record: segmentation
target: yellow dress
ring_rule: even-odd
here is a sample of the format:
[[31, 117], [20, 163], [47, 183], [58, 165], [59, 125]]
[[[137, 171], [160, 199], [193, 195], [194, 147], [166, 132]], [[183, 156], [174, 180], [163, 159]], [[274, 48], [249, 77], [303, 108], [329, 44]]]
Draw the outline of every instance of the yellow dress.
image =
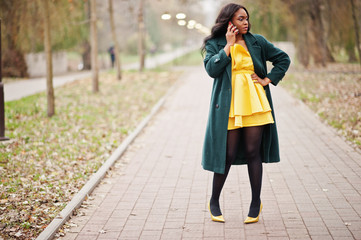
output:
[[253, 82], [251, 76], [254, 72], [253, 62], [249, 52], [241, 45], [236, 44], [230, 48], [232, 60], [232, 95], [228, 125], [228, 130], [230, 130], [244, 127], [266, 125], [264, 124], [274, 123], [269, 103], [264, 89], [261, 84]]

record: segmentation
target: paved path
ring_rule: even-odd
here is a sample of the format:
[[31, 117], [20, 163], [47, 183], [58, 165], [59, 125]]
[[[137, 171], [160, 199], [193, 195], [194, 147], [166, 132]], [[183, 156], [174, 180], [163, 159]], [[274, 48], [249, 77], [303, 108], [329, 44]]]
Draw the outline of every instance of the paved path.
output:
[[[23, 97], [46, 91], [46, 80], [44, 76], [39, 78], [33, 78], [25, 80], [21, 80], [13, 82], [6, 83], [4, 86], [4, 97], [5, 101], [11, 101], [23, 98]], [[151, 69], [171, 61], [174, 59], [184, 55], [198, 48], [194, 46], [190, 46], [186, 47], [180, 48], [173, 51], [164, 53], [155, 56], [147, 57], [145, 64], [146, 68]], [[62, 86], [67, 83], [85, 78], [91, 77], [91, 71], [83, 71], [81, 72], [77, 72], [56, 76], [53, 79], [53, 83], [54, 87]], [[139, 63], [133, 63], [122, 66], [124, 70], [130, 70], [139, 69]]]
[[[11, 101], [20, 99], [27, 96], [46, 91], [46, 80], [43, 76], [39, 78], [34, 78], [6, 83], [4, 85], [4, 97], [5, 101]], [[84, 71], [82, 72], [77, 72], [53, 77], [53, 84], [54, 88], [76, 80], [78, 80], [92, 76], [90, 71]]]
[[280, 87], [272, 88], [278, 125], [281, 151], [281, 162], [276, 164], [265, 164], [262, 197], [264, 208], [258, 223], [244, 226], [243, 221], [247, 214], [250, 200], [250, 190], [246, 166], [232, 167], [221, 198], [221, 203], [226, 224], [212, 222], [206, 207], [206, 203], [210, 196], [212, 174], [200, 168], [201, 153], [212, 81], [200, 66], [186, 73], [179, 82], [161, 110], [122, 157], [110, 173], [95, 190], [92, 195], [79, 211], [79, 215], [68, 223], [73, 226], [64, 239], [229, 239], [361, 239], [361, 154], [352, 148], [330, 128], [322, 124], [305, 105], [291, 97]]

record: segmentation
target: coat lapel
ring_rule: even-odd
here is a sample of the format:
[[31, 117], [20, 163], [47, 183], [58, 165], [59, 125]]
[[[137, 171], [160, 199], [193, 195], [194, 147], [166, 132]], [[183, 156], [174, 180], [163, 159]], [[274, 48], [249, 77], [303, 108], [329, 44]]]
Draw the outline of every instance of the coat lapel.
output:
[[244, 35], [244, 37], [246, 44], [251, 56], [253, 62], [255, 73], [260, 77], [265, 77], [266, 73], [265, 70], [262, 65], [261, 52], [261, 48], [257, 40], [251, 33], [248, 33]]

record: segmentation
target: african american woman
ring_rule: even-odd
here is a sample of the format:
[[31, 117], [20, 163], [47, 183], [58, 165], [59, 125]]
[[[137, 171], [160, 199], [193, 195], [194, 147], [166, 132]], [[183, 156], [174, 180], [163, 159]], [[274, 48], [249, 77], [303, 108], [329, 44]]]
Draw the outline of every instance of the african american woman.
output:
[[[205, 53], [204, 64], [208, 75], [214, 79], [209, 113], [203, 149], [202, 165], [204, 169], [214, 172], [211, 197], [208, 203], [208, 207], [213, 221], [224, 222], [219, 202], [220, 195], [231, 165], [247, 164], [252, 196], [248, 215], [244, 223], [257, 223], [263, 206], [260, 198], [262, 182], [263, 163], [280, 162], [277, 131], [269, 84], [277, 85], [284, 76], [290, 64], [290, 60], [287, 54], [273, 45], [262, 36], [250, 33], [251, 26], [249, 13], [245, 7], [232, 3], [223, 7], [218, 16], [209, 36], [205, 38], [202, 49]], [[273, 66], [270, 72], [267, 72], [266, 60], [272, 62]]]

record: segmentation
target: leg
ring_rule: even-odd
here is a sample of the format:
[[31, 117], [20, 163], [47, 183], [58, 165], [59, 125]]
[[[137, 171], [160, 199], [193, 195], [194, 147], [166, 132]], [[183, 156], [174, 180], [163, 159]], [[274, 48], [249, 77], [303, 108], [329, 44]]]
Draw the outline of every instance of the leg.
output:
[[259, 213], [261, 200], [260, 199], [261, 190], [262, 182], [262, 173], [263, 171], [262, 166], [262, 162], [260, 150], [261, 143], [264, 126], [256, 126], [254, 127], [245, 127], [243, 130], [243, 139], [245, 146], [245, 152], [248, 164], [248, 170], [251, 188], [252, 194], [252, 199], [250, 208], [248, 216], [251, 217], [256, 218]]
[[225, 170], [224, 174], [214, 173], [212, 190], [212, 194], [210, 202], [210, 206], [212, 215], [217, 216], [222, 215], [220, 208], [219, 201], [220, 195], [225, 182], [228, 175], [229, 170], [237, 155], [237, 152], [239, 148], [241, 136], [241, 129], [236, 129], [234, 130], [229, 130], [227, 134], [227, 142], [226, 159], [226, 163]]

